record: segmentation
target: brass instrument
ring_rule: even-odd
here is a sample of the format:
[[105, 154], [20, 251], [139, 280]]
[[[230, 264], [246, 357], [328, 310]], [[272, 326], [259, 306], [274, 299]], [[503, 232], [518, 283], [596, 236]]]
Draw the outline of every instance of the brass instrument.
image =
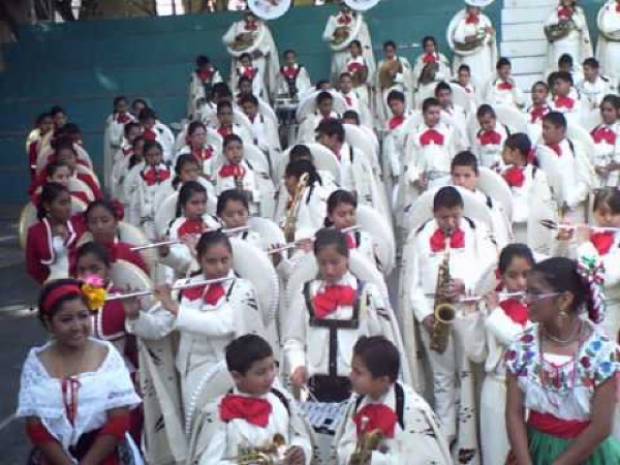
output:
[[288, 209], [284, 227], [284, 234], [287, 242], [294, 242], [295, 237], [297, 217], [304, 192], [308, 184], [309, 178], [309, 173], [304, 173], [299, 179], [289, 208]]
[[382, 90], [391, 88], [395, 82], [395, 76], [403, 71], [402, 63], [397, 59], [393, 60], [386, 60], [380, 67], [378, 76], [380, 87]]
[[348, 26], [341, 26], [336, 28], [332, 37], [332, 45], [337, 46], [343, 44], [350, 37], [351, 31]]
[[550, 42], [561, 40], [565, 38], [575, 29], [575, 25], [573, 21], [565, 21], [550, 25], [544, 27], [544, 32], [547, 39]]
[[276, 433], [273, 437], [272, 442], [268, 446], [255, 448], [240, 448], [240, 452], [238, 456], [225, 459], [232, 461], [237, 465], [280, 465], [284, 463], [285, 443], [284, 437], [280, 434]]
[[430, 344], [430, 349], [442, 354], [446, 350], [453, 322], [456, 316], [456, 310], [451, 301], [446, 298], [446, 292], [450, 284], [451, 278], [449, 260], [450, 256], [449, 241], [449, 235], [447, 239], [448, 245], [443, 260], [439, 267], [437, 277], [434, 306], [434, 315], [435, 319], [431, 335]]
[[230, 46], [230, 48], [238, 52], [243, 52], [249, 49], [253, 44], [255, 40], [254, 34], [251, 32], [246, 32], [244, 33], [238, 34], [235, 38], [234, 42]]
[[476, 33], [474, 41], [462, 43], [458, 42], [454, 42], [455, 50], [465, 52], [470, 52], [475, 50], [482, 46], [487, 37], [487, 31], [483, 28], [479, 28]]
[[[372, 452], [378, 450], [383, 442], [384, 436], [380, 429], [376, 429], [374, 430], [362, 433], [358, 438], [355, 449], [350, 458], [349, 465], [370, 465], [372, 458]], [[368, 418], [362, 418], [362, 432], [368, 422]]]
[[244, 179], [240, 176], [236, 175], [234, 177], [235, 189], [240, 191], [244, 191], [243, 180]]

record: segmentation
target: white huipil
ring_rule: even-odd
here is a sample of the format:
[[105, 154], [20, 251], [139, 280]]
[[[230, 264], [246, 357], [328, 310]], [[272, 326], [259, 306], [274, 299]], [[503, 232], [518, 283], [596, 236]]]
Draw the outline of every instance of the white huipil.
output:
[[[568, 54], [573, 58], [573, 62], [580, 64], [587, 58], [593, 55], [589, 32], [585, 14], [581, 7], [576, 6], [570, 18], [574, 26], [565, 38], [548, 43], [547, 52], [547, 68], [555, 69], [560, 58], [564, 54]], [[558, 6], [548, 17], [544, 24], [545, 27], [560, 24], [560, 18], [567, 18], [562, 12], [564, 7]]]
[[259, 426], [251, 423], [242, 418], [236, 418], [226, 422], [221, 418], [220, 407], [227, 396], [220, 397], [205, 413], [204, 417], [208, 428], [213, 430], [213, 434], [205, 450], [198, 458], [197, 465], [232, 465], [239, 463], [232, 458], [242, 455], [244, 450], [255, 448], [267, 448], [273, 444], [274, 435], [281, 435], [284, 439], [285, 448], [298, 447], [302, 449], [305, 457], [304, 464], [310, 465], [313, 455], [313, 446], [307, 422], [291, 395], [277, 388], [273, 388], [266, 394], [259, 396], [252, 396], [244, 393], [235, 388], [230, 395], [266, 401], [271, 405], [271, 411], [268, 417], [268, 422], [265, 427]]
[[[228, 277], [235, 278], [221, 283], [224, 293], [215, 304], [208, 304], [204, 299], [211, 285], [203, 288], [198, 287], [182, 291], [179, 306], [179, 313], [174, 316], [158, 304], [147, 312], [140, 312], [138, 319], [127, 321], [129, 332], [146, 339], [162, 339], [175, 330], [181, 334], [176, 359], [176, 366], [181, 378], [181, 391], [186, 414], [194, 409], [193, 398], [202, 388], [201, 381], [208, 378], [209, 374], [219, 369], [224, 358], [226, 346], [237, 337], [247, 334], [265, 335], [261, 314], [257, 302], [256, 292], [253, 285], [247, 280], [235, 277], [234, 271], [230, 270]], [[207, 279], [201, 274], [189, 279], [190, 283]], [[175, 284], [187, 283], [185, 279]]]
[[[595, 144], [595, 151], [590, 157], [593, 167], [599, 167], [606, 166], [612, 163], [620, 163], [620, 123], [617, 122], [611, 125], [602, 124], [596, 127], [591, 133], [593, 139]], [[609, 173], [607, 176], [597, 175], [601, 186], [606, 186], [617, 187], [619, 184], [619, 171], [616, 170]]]
[[371, 465], [426, 465], [430, 464], [443, 465], [449, 465], [453, 463], [450, 454], [449, 446], [439, 428], [437, 419], [433, 411], [426, 401], [409, 386], [397, 382], [393, 384], [381, 398], [375, 401], [366, 396], [353, 395], [348, 404], [345, 417], [338, 430], [334, 439], [337, 465], [348, 465], [352, 454], [355, 450], [358, 442], [358, 437], [355, 419], [357, 414], [369, 405], [377, 405], [389, 408], [396, 414], [397, 420], [394, 429], [394, 437], [384, 439], [385, 451], [378, 450], [372, 451]]
[[[261, 87], [265, 89], [268, 97], [276, 90], [276, 79], [279, 69], [279, 61], [277, 48], [269, 28], [263, 21], [257, 20], [251, 24], [243, 20], [232, 24], [222, 38], [224, 45], [228, 46], [232, 45], [238, 35], [244, 33], [252, 33], [259, 42], [253, 55], [252, 60], [253, 65], [258, 69], [258, 78], [260, 79]], [[236, 71], [239, 65], [238, 59], [231, 57], [231, 70], [230, 74], [233, 81], [233, 88], [236, 88]]]
[[[457, 326], [452, 332], [445, 352], [441, 354], [429, 349], [430, 335], [426, 329], [421, 327], [422, 340], [429, 358], [433, 375], [435, 410], [441, 423], [442, 430], [449, 440], [456, 438], [461, 449], [477, 449], [473, 379], [469, 362], [464, 355], [465, 341]], [[421, 324], [426, 317], [433, 315], [434, 301], [439, 266], [444, 261], [446, 248], [442, 249], [435, 238], [441, 236], [436, 220], [430, 220], [418, 229], [412, 255], [411, 272], [412, 280], [409, 284], [411, 290], [410, 303], [417, 321]], [[483, 273], [496, 262], [498, 251], [486, 226], [466, 217], [461, 219], [459, 229], [463, 232], [462, 241], [457, 241], [457, 235], [451, 242], [449, 261], [451, 278], [463, 280], [466, 292], [472, 292]], [[457, 401], [460, 397], [460, 409], [457, 413]], [[458, 389], [460, 372], [460, 394]]]
[[617, 80], [620, 79], [620, 9], [616, 0], [608, 0], [602, 8], [602, 12], [598, 22], [599, 31], [596, 55], [602, 69], [603, 73]]
[[[463, 64], [468, 65], [472, 71], [472, 80], [475, 87], [482, 89], [491, 78], [495, 72], [495, 67], [497, 59], [497, 48], [495, 35], [491, 34], [487, 34], [482, 45], [472, 54], [465, 56], [459, 55], [455, 52], [453, 63], [453, 71], [456, 76], [459, 67]], [[468, 23], [466, 10], [462, 10], [462, 17], [458, 23], [453, 33], [453, 39], [455, 43], [464, 44], [466, 37], [476, 35], [482, 28], [493, 27], [491, 20], [485, 15], [481, 13], [478, 17], [478, 23]]]

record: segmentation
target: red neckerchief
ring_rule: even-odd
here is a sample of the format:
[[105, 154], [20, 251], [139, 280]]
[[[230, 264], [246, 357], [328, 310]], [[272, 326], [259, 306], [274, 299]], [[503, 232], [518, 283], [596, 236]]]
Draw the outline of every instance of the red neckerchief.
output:
[[181, 238], [190, 235], [199, 235], [203, 233], [205, 229], [205, 225], [201, 217], [198, 219], [188, 219], [179, 227], [177, 235]]
[[510, 187], [522, 187], [525, 180], [525, 175], [524, 173], [525, 167], [518, 167], [514, 166], [507, 169], [503, 174], [504, 178]]
[[513, 89], [513, 85], [509, 82], [502, 81], [496, 85], [499, 90], [503, 90], [510, 91]]
[[197, 160], [201, 161], [205, 161], [211, 159], [213, 155], [214, 150], [212, 146], [208, 145], [210, 146], [200, 148], [197, 150], [192, 149], [192, 154]]
[[475, 24], [475, 25], [479, 24], [480, 21], [479, 14], [475, 13], [468, 13], [466, 19], [466, 24]]
[[568, 110], [572, 110], [575, 104], [575, 100], [567, 96], [557, 96], [554, 101], [556, 106], [559, 110], [561, 108], [565, 108]]
[[157, 139], [157, 135], [156, 131], [152, 128], [144, 128], [143, 133], [142, 135], [145, 140], [150, 141], [154, 141]]
[[270, 402], [265, 399], [255, 398], [229, 394], [222, 399], [219, 408], [220, 417], [221, 421], [226, 422], [233, 420], [240, 419], [259, 427], [265, 428], [269, 422], [269, 418], [272, 412], [272, 406]]
[[228, 127], [220, 126], [217, 130], [218, 133], [224, 138], [227, 136], [231, 135], [235, 132], [233, 132], [233, 128], [232, 126]]
[[420, 144], [423, 146], [427, 146], [431, 144], [438, 145], [443, 145], [445, 138], [443, 134], [435, 129], [432, 128], [425, 131], [420, 137]]
[[258, 73], [258, 69], [257, 68], [252, 66], [253, 67], [243, 67], [241, 73], [240, 72], [241, 77], [245, 77], [251, 80], [253, 80], [257, 74]]
[[499, 304], [502, 309], [507, 316], [514, 322], [522, 326], [525, 326], [528, 320], [528, 308], [521, 301], [517, 299], [512, 298], [503, 301]]
[[366, 66], [364, 64], [355, 61], [351, 62], [347, 65], [347, 70], [352, 74], [360, 73], [366, 70]]
[[353, 306], [357, 297], [357, 291], [350, 286], [338, 285], [329, 285], [325, 287], [324, 292], [316, 294], [313, 300], [315, 316], [319, 319], [323, 319], [336, 311], [339, 306]]
[[226, 164], [220, 169], [219, 173], [220, 177], [226, 178], [227, 177], [244, 178], [246, 171], [244, 167], [240, 165], [236, 165]]
[[284, 76], [286, 80], [292, 81], [296, 80], [299, 73], [300, 67], [296, 65], [295, 65], [291, 67], [287, 66], [282, 67], [281, 70], [282, 75]]
[[479, 141], [482, 146], [491, 145], [500, 145], [502, 138], [501, 134], [494, 130], [484, 131], [479, 135]]
[[244, 27], [246, 31], [256, 31], [258, 28], [258, 21], [254, 20], [250, 21], [246, 21]]
[[155, 167], [151, 167], [146, 170], [142, 172], [142, 177], [148, 186], [152, 186], [160, 183], [170, 178], [170, 172], [167, 170], [159, 170]]
[[393, 130], [399, 127], [403, 123], [405, 119], [405, 115], [401, 115], [399, 116], [395, 116], [390, 119], [388, 123], [389, 129]]
[[615, 145], [616, 143], [617, 135], [614, 130], [608, 127], [604, 126], [600, 126], [594, 130], [593, 130], [591, 134], [596, 144], [604, 142], [610, 145]]
[[615, 240], [615, 234], [612, 232], [601, 232], [597, 233], [593, 233], [590, 238], [591, 242], [597, 250], [600, 256], [605, 255], [610, 251], [613, 244]]
[[345, 237], [347, 244], [348, 249], [356, 249], [359, 245], [356, 240], [355, 234], [350, 232], [345, 235]]
[[[432, 252], [440, 252], [446, 249], [446, 237], [445, 233], [442, 229], [438, 228], [435, 232], [430, 238], [430, 245]], [[463, 230], [459, 228], [453, 232], [450, 238], [450, 249], [459, 249], [465, 247], [465, 235]]]
[[561, 147], [559, 143], [555, 144], [546, 144], [547, 146], [548, 147], [554, 151], [558, 157], [561, 157], [562, 155], [562, 151]]
[[560, 6], [557, 11], [559, 21], [560, 20], [569, 21], [572, 17], [575, 11], [571, 8], [566, 6]]
[[531, 123], [535, 123], [539, 120], [542, 120], [550, 111], [549, 107], [547, 105], [543, 105], [537, 107], [535, 106], [531, 108], [530, 113], [531, 118], [530, 121]]
[[395, 428], [398, 419], [395, 411], [383, 404], [367, 404], [354, 416], [353, 420], [355, 424], [358, 437], [379, 429], [386, 438], [394, 438]]
[[205, 285], [201, 286], [189, 288], [182, 291], [182, 297], [192, 301], [194, 301], [202, 298], [204, 303], [214, 306], [219, 302], [221, 298], [225, 296], [226, 293], [222, 284], [220, 283], [209, 284], [205, 293]]
[[206, 82], [210, 82], [213, 77], [214, 73], [214, 68], [211, 67], [207, 67], [209, 68], [198, 70], [197, 74], [199, 78], [203, 83]]
[[132, 121], [132, 119], [130, 115], [126, 113], [118, 113], [116, 117], [116, 121], [118, 124], [122, 124], [124, 125]]
[[349, 25], [352, 21], [352, 16], [348, 14], [342, 13], [340, 13], [337, 21], [339, 25]]
[[426, 53], [423, 58], [423, 63], [428, 64], [434, 64], [439, 63], [439, 60], [436, 54], [434, 53]]

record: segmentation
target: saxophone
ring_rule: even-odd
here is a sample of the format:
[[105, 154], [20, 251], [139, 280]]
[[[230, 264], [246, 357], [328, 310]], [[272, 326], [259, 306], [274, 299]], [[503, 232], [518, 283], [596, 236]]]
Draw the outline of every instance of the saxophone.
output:
[[[380, 449], [384, 439], [383, 433], [379, 428], [374, 430], [362, 433], [358, 438], [355, 449], [350, 458], [349, 465], [370, 465], [372, 458], [372, 452]], [[362, 430], [363, 432], [365, 425], [363, 424], [368, 422], [368, 418], [362, 418]]]
[[448, 342], [452, 325], [456, 315], [456, 310], [454, 306], [445, 296], [451, 280], [449, 260], [450, 256], [449, 236], [447, 240], [448, 245], [443, 260], [438, 269], [435, 293], [434, 310], [434, 314], [435, 320], [430, 340], [430, 346], [431, 350], [441, 353], [445, 352]]
[[238, 456], [226, 459], [233, 462], [237, 465], [280, 465], [284, 463], [285, 441], [284, 437], [280, 434], [276, 433], [273, 437], [272, 441], [268, 446], [257, 448], [250, 448], [240, 449], [240, 452]]
[[290, 205], [288, 209], [283, 229], [286, 241], [289, 243], [295, 241], [296, 223], [300, 205], [302, 200], [303, 194], [308, 184], [309, 178], [309, 174], [304, 172], [299, 179]]

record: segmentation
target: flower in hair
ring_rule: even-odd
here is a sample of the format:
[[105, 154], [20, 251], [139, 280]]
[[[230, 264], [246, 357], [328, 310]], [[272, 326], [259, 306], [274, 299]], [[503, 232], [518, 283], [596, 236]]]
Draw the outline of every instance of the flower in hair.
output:
[[91, 275], [86, 278], [84, 283], [81, 287], [82, 292], [86, 300], [89, 310], [94, 311], [99, 311], [104, 306], [107, 296], [107, 292], [104, 286], [105, 284], [102, 278], [95, 275]]
[[589, 319], [595, 323], [599, 323], [603, 321], [606, 309], [606, 299], [603, 291], [604, 281], [604, 267], [602, 261], [594, 257], [581, 257], [577, 264], [577, 272], [588, 288], [587, 305]]

